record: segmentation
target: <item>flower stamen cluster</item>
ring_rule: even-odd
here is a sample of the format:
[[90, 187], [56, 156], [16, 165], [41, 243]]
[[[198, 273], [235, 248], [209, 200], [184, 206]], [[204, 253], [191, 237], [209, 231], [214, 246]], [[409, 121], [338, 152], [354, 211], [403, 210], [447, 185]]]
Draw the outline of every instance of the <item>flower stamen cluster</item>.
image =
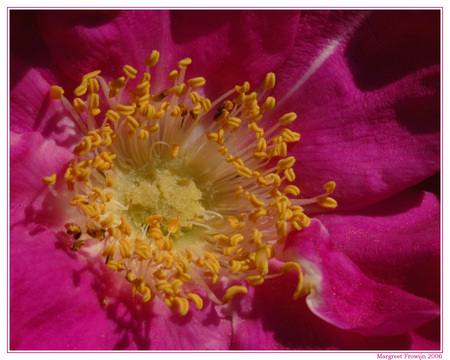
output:
[[[300, 141], [300, 134], [287, 128], [298, 116], [294, 113], [284, 114], [268, 131], [258, 125], [261, 119], [275, 108], [275, 98], [266, 94], [275, 86], [275, 74], [268, 74], [260, 91], [251, 91], [249, 82], [234, 88], [212, 102], [201, 94], [207, 79], [199, 76], [186, 80], [186, 69], [193, 62], [189, 58], [178, 61], [178, 69], [168, 73], [169, 85], [152, 90], [150, 69], [158, 64], [159, 53], [154, 50], [145, 62], [146, 70], [138, 82], [138, 71], [129, 65], [123, 66], [124, 76], [108, 82], [96, 71], [84, 75], [79, 86], [75, 90], [73, 103], [66, 99], [62, 88], [53, 86], [50, 93], [51, 98], [61, 100], [85, 134], [73, 150], [74, 158], [68, 165], [64, 178], [71, 195], [70, 205], [78, 210], [79, 218], [65, 225], [68, 234], [73, 237], [73, 250], [84, 249], [105, 258], [106, 267], [123, 275], [130, 284], [132, 293], [146, 302], [159, 298], [171, 309], [185, 316], [191, 304], [201, 310], [204, 302], [199, 292], [202, 288], [211, 300], [219, 304], [229, 302], [237, 293], [247, 293], [249, 286], [259, 286], [266, 279], [293, 271], [298, 272], [298, 285], [294, 294], [294, 299], [308, 292], [313, 284], [306, 282], [301, 266], [294, 262], [286, 262], [277, 273], [270, 273], [269, 262], [290, 231], [298, 231], [310, 225], [310, 219], [303, 209], [313, 203], [332, 209], [338, 204], [329, 196], [334, 190], [334, 181], [324, 185], [325, 193], [312, 199], [300, 198], [300, 188], [293, 184], [296, 178], [293, 168], [295, 157], [288, 155], [289, 144]], [[227, 289], [220, 300], [214, 291], [214, 285], [224, 281]], [[55, 173], [42, 181], [52, 187], [57, 180]], [[241, 280], [247, 284], [232, 285]]]

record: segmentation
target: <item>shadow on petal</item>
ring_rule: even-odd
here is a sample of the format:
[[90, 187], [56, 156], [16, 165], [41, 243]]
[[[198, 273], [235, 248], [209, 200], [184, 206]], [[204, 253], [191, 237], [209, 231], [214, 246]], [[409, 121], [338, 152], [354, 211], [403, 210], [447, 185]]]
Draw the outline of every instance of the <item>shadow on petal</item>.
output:
[[233, 303], [235, 314], [233, 318], [233, 348], [249, 350], [263, 349], [270, 350], [280, 349], [301, 350], [394, 350], [409, 349], [412, 342], [409, 334], [394, 336], [366, 336], [349, 331], [342, 330], [316, 317], [309, 309], [303, 297], [293, 302], [292, 295], [296, 286], [296, 276], [289, 274], [280, 278], [268, 280], [261, 286], [256, 287], [253, 294]]
[[356, 84], [361, 90], [368, 91], [378, 89], [398, 80], [404, 76], [420, 69], [440, 63], [440, 23], [441, 15], [439, 10], [433, 11], [419, 11], [409, 10], [407, 11], [373, 11], [364, 23], [355, 33], [352, 39], [346, 48], [345, 55], [349, 64]]
[[[154, 349], [173, 350], [184, 350], [195, 349], [199, 350], [212, 349], [224, 350], [228, 348], [228, 342], [226, 334], [222, 329], [223, 325], [210, 301], [203, 295], [204, 308], [198, 312], [193, 305], [186, 316], [181, 316], [177, 313], [172, 312], [161, 300], [155, 299], [149, 303], [143, 303], [140, 296], [132, 296], [131, 289], [131, 284], [125, 281], [123, 273], [116, 273], [105, 267], [104, 263], [98, 259], [89, 258], [85, 267], [73, 273], [74, 288], [78, 287], [83, 278], [82, 274], [87, 271], [94, 279], [91, 285], [92, 290], [97, 294], [100, 311], [104, 311], [106, 316], [111, 322], [112, 333], [119, 334], [120, 339], [113, 345], [113, 350], [137, 349], [142, 350]], [[77, 255], [70, 249], [71, 241], [67, 235], [61, 232], [58, 237], [59, 241], [54, 245], [59, 251], [63, 250], [71, 258]], [[214, 332], [214, 336], [209, 335], [207, 342], [198, 334]]]

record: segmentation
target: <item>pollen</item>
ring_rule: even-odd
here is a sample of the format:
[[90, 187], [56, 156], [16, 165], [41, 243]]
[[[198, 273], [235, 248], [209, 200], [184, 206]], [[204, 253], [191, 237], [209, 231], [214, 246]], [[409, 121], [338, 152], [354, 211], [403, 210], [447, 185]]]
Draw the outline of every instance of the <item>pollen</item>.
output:
[[[143, 302], [163, 301], [171, 310], [183, 316], [192, 311], [202, 311], [205, 297], [218, 304], [231, 302], [248, 293], [249, 287], [259, 286], [268, 279], [294, 272], [298, 274], [298, 284], [292, 295], [294, 299], [307, 294], [311, 286], [300, 263], [285, 262], [277, 272], [268, 266], [290, 232], [300, 231], [310, 225], [309, 210], [315, 204], [328, 209], [336, 208], [337, 202], [331, 197], [336, 185], [332, 180], [323, 186], [325, 192], [312, 198], [305, 197], [295, 182], [295, 156], [289, 156], [290, 146], [300, 140], [300, 134], [288, 128], [298, 117], [292, 112], [275, 116], [276, 100], [268, 94], [275, 86], [275, 73], [269, 73], [257, 91], [246, 81], [213, 100], [206, 98], [208, 81], [202, 76], [186, 79], [191, 58], [181, 59], [167, 75], [160, 74], [160, 54], [155, 49], [143, 63], [145, 70], [139, 75], [139, 64], [123, 65], [123, 73], [112, 79], [104, 79], [98, 69], [84, 75], [71, 100], [66, 99], [62, 88], [54, 85], [50, 90], [50, 97], [68, 109], [84, 134], [73, 148], [73, 156], [63, 176], [52, 175], [43, 177], [43, 183], [48, 186], [65, 181], [70, 195], [66, 206], [78, 209], [78, 217], [63, 225], [68, 236], [72, 238], [72, 250], [102, 258], [107, 271], [120, 273], [132, 296], [140, 297]], [[53, 195], [63, 197], [59, 186], [50, 189]], [[262, 124], [273, 123], [272, 127], [266, 128]], [[222, 298], [215, 296], [223, 289]]]

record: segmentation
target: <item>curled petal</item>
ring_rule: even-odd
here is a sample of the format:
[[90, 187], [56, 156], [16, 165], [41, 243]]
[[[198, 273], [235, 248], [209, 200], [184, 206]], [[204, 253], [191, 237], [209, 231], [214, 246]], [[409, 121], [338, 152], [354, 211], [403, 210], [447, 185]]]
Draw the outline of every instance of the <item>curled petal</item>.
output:
[[284, 257], [289, 260], [300, 262], [313, 286], [306, 300], [309, 308], [318, 316], [340, 328], [357, 332], [366, 335], [380, 335], [389, 336], [402, 334], [428, 322], [439, 316], [439, 306], [432, 301], [411, 294], [396, 287], [375, 282], [362, 273], [358, 267], [343, 253], [337, 250], [333, 246], [328, 232], [319, 220], [314, 219], [309, 227], [291, 237], [284, 251]]

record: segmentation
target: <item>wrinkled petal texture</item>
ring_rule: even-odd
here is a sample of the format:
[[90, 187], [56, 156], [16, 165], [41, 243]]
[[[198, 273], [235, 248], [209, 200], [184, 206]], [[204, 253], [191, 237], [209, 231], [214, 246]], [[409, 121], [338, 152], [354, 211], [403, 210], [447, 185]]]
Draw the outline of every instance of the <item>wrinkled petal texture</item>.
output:
[[29, 132], [39, 132], [43, 137], [52, 139], [62, 146], [68, 148], [77, 143], [82, 134], [69, 112], [61, 105], [61, 102], [51, 100], [49, 95], [51, 86], [57, 82], [50, 83], [43, 77], [42, 73], [26, 64], [20, 58], [16, 58], [14, 67], [24, 71], [21, 78], [17, 79], [11, 95], [10, 108], [11, 113], [10, 122], [10, 128], [13, 133], [22, 134]]
[[[332, 236], [319, 220], [314, 219], [310, 227], [292, 236], [285, 249], [286, 258], [292, 260], [297, 259], [303, 266], [307, 275], [313, 279], [314, 289], [307, 298], [308, 307], [317, 315], [341, 328], [359, 332], [366, 335], [399, 335], [431, 320], [439, 315], [439, 306], [434, 302], [407, 292], [399, 287], [375, 281], [362, 272], [354, 262], [333, 243]], [[407, 260], [418, 260], [423, 255], [414, 250], [409, 236], [415, 225], [427, 223], [420, 220], [415, 224], [411, 221], [411, 229], [407, 226], [409, 222], [403, 222], [402, 227], [391, 233], [389, 217], [385, 217], [383, 223], [386, 228], [381, 228], [377, 220], [362, 217], [354, 219], [355, 223], [348, 219], [353, 224], [352, 239], [352, 246], [360, 246], [360, 253], [371, 251], [372, 256], [383, 252], [383, 248], [393, 244], [389, 244], [391, 237], [397, 236], [395, 251], [398, 255], [396, 272], [393, 273], [393, 278], [403, 270], [413, 268], [414, 264]], [[436, 233], [432, 238], [431, 256], [425, 252], [424, 257], [430, 262], [439, 260], [438, 248], [439, 238]], [[434, 289], [428, 283], [429, 289], [418, 289], [418, 292], [426, 290], [431, 291], [430, 298], [437, 293], [439, 286]], [[377, 263], [373, 263], [372, 267], [383, 267], [384, 262], [389, 263], [390, 259], [381, 260]], [[339, 239], [340, 228], [335, 231], [338, 241], [349, 234], [345, 230]], [[373, 230], [372, 234], [366, 239], [364, 232]], [[425, 204], [421, 210], [424, 214], [430, 204]], [[395, 216], [392, 222], [395, 226]], [[420, 286], [427, 286], [426, 282]], [[412, 286], [405, 281], [406, 285]], [[435, 268], [434, 263], [431, 269]]]
[[[311, 227], [290, 238], [285, 250], [283, 260], [299, 260], [307, 275], [322, 283], [319, 293], [306, 299], [292, 300], [285, 294], [293, 294], [298, 280], [296, 274], [285, 275], [281, 278], [268, 280], [252, 291], [252, 296], [236, 300], [233, 318], [233, 346], [237, 348], [274, 350], [283, 347], [291, 349], [323, 349], [398, 350], [402, 349], [439, 350], [440, 326], [438, 305], [440, 298], [439, 262], [439, 202], [435, 195], [418, 190], [408, 190], [396, 196], [357, 213], [322, 215], [318, 217], [327, 227], [326, 231], [318, 220], [314, 220]], [[388, 329], [376, 324], [382, 313]], [[434, 320], [418, 328], [416, 326], [434, 317]], [[327, 321], [319, 320], [310, 312], [309, 307], [317, 315]], [[272, 263], [276, 269], [281, 263]]]
[[315, 316], [310, 310], [304, 298], [293, 301], [291, 297], [285, 295], [294, 293], [297, 281], [295, 274], [284, 275], [283, 281], [279, 278], [265, 281], [263, 285], [250, 290], [249, 296], [239, 298], [232, 304], [236, 310], [233, 318], [233, 334], [232, 349], [253, 350], [278, 350], [282, 349], [303, 350], [376, 350], [392, 351], [405, 349], [416, 350], [439, 350], [440, 323], [438, 319], [412, 331], [396, 336], [366, 336], [355, 332], [341, 329]]
[[[338, 185], [335, 195], [340, 210], [360, 208], [381, 200], [420, 182], [438, 171], [440, 164], [440, 94], [439, 90], [440, 72], [440, 11], [421, 12], [409, 11], [375, 11], [371, 13], [356, 13], [346, 19], [337, 12], [312, 11], [303, 13], [293, 51], [277, 75], [279, 79], [278, 98], [284, 100], [283, 109], [295, 110], [300, 119], [292, 125], [302, 135], [302, 139], [293, 150], [297, 159], [295, 166], [302, 189], [306, 195], [315, 195], [321, 192], [321, 185], [333, 179]], [[307, 71], [311, 71], [309, 78], [295, 93], [283, 99], [283, 94], [301, 80]], [[327, 58], [319, 68], [313, 64], [321, 55]], [[296, 59], [303, 59], [299, 64]]]
[[[163, 350], [288, 349], [439, 350], [440, 325], [439, 320], [440, 287], [439, 202], [435, 195], [417, 188], [406, 190], [439, 172], [440, 106], [440, 11], [227, 11], [11, 11], [11, 128], [10, 325], [11, 350], [94, 350], [155, 349]], [[339, 201], [338, 213], [319, 213], [310, 227], [290, 237], [281, 260], [300, 261], [307, 275], [316, 281], [315, 292], [294, 302], [291, 297], [298, 281], [295, 272], [265, 281], [261, 286], [249, 289], [248, 296], [237, 295], [225, 311], [205, 298], [203, 311], [191, 310], [181, 319], [158, 300], [146, 305], [131, 296], [128, 284], [106, 269], [100, 261], [72, 251], [66, 234], [58, 231], [72, 216], [70, 209], [46, 190], [41, 178], [56, 172], [62, 180], [65, 166], [72, 156], [70, 150], [82, 135], [66, 109], [48, 98], [50, 85], [64, 86], [68, 100], [83, 74], [100, 68], [107, 81], [122, 75], [125, 63], [143, 72], [142, 62], [154, 48], [162, 52], [158, 70], [152, 77], [152, 86], [158, 86], [181, 58], [192, 57], [188, 77], [203, 76], [208, 80], [204, 92], [212, 99], [247, 79], [256, 88], [269, 70], [276, 73], [277, 85], [273, 92], [278, 102], [267, 122], [274, 122], [283, 114], [294, 110], [300, 117], [290, 128], [301, 133], [301, 141], [290, 148], [296, 158], [296, 183], [307, 197], [323, 193], [322, 185], [333, 179], [338, 185], [333, 197]], [[281, 262], [271, 262], [272, 271], [278, 272]], [[61, 180], [55, 186], [58, 191], [65, 187]]]
[[[143, 304], [141, 300], [130, 296], [129, 284], [125, 287], [122, 276], [105, 271], [104, 264], [97, 260], [88, 260], [70, 250], [70, 241], [64, 233], [55, 234], [38, 225], [29, 235], [26, 228], [16, 228], [11, 235], [11, 259], [10, 322], [11, 350], [104, 350], [145, 349], [185, 350], [190, 349], [205, 350], [229, 348], [229, 323], [220, 318], [208, 300], [204, 299], [205, 306], [201, 311], [191, 310], [183, 319], [175, 315], [162, 303], [157, 301], [150, 304]], [[207, 337], [197, 334], [208, 333]]]
[[97, 69], [106, 69], [105, 75], [116, 76], [121, 73], [123, 64], [133, 65], [141, 72], [144, 68], [142, 63], [154, 49], [160, 50], [164, 65], [159, 67], [161, 77], [176, 67], [176, 62], [187, 57], [195, 58], [188, 74], [193, 77], [200, 75], [222, 81], [214, 82], [214, 87], [222, 90], [232, 87], [244, 78], [258, 84], [266, 73], [279, 67], [284, 61], [292, 47], [298, 23], [299, 13], [292, 11], [280, 11], [275, 17], [271, 11], [187, 11], [186, 12], [174, 11], [135, 11], [115, 12], [111, 11], [91, 12], [87, 15], [83, 12], [41, 12], [37, 14], [38, 24], [48, 49], [61, 68], [72, 78], [78, 80], [81, 74]]
[[334, 247], [348, 256], [359, 268], [363, 272], [373, 280], [379, 282], [384, 282], [403, 289], [418, 296], [430, 299], [437, 303], [440, 303], [440, 277], [436, 276], [440, 270], [440, 204], [435, 195], [415, 189], [411, 189], [356, 213], [321, 215], [317, 217], [329, 232]]
[[[43, 177], [56, 173], [59, 179], [63, 178], [62, 168], [72, 159], [73, 155], [66, 149], [59, 146], [52, 140], [44, 139], [41, 133], [28, 133], [20, 135], [11, 132], [10, 169], [11, 173], [10, 184], [10, 198], [11, 202], [10, 211], [11, 229], [18, 225], [29, 226], [39, 224], [54, 229], [60, 228], [70, 217], [70, 209], [64, 201], [54, 197], [50, 192], [46, 191], [48, 187], [41, 181]], [[58, 180], [58, 191], [64, 187], [63, 181]]]
[[[215, 307], [205, 297], [202, 311], [191, 310], [183, 319], [173, 313], [160, 301], [144, 304], [130, 296], [130, 290], [116, 287], [124, 282], [105, 271], [104, 265], [77, 255], [69, 250], [70, 245], [62, 232], [55, 234], [46, 229], [59, 227], [70, 219], [70, 215], [45, 187], [40, 179], [54, 172], [61, 178], [63, 167], [71, 157], [70, 149], [80, 135], [65, 109], [48, 97], [50, 85], [57, 84], [72, 89], [83, 73], [99, 68], [106, 68], [105, 75], [112, 77], [121, 74], [123, 64], [130, 64], [142, 70], [140, 65], [153, 49], [158, 49], [165, 60], [159, 75], [175, 68], [176, 61], [188, 56], [198, 56], [192, 67], [192, 74], [209, 75], [214, 72], [230, 71], [223, 83], [215, 83], [216, 88], [231, 87], [246, 72], [259, 81], [270, 68], [279, 66], [288, 54], [293, 43], [298, 19], [298, 12], [282, 12], [277, 20], [268, 12], [189, 12], [187, 17], [163, 11], [143, 12], [75, 12], [24, 12], [12, 14], [13, 61], [11, 83], [11, 281], [11, 349], [43, 350], [110, 349], [194, 349], [199, 350], [226, 349], [230, 347], [230, 322], [217, 315]], [[241, 62], [230, 61], [238, 57], [246, 60]], [[258, 71], [249, 71], [255, 64]]]

